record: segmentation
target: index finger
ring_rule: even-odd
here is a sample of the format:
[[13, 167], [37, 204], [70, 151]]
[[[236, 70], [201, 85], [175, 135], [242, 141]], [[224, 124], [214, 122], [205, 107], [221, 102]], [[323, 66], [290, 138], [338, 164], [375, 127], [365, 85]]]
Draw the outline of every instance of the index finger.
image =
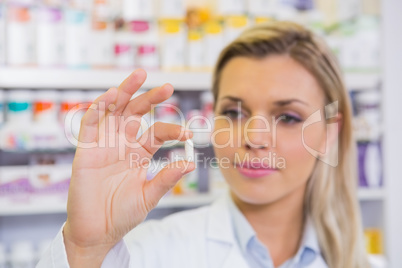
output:
[[115, 104], [116, 108], [113, 113], [116, 114], [120, 114], [122, 113], [129, 102], [133, 94], [140, 89], [140, 88], [145, 81], [147, 76], [147, 73], [142, 69], [138, 69], [133, 72], [122, 82], [118, 88], [117, 96]]

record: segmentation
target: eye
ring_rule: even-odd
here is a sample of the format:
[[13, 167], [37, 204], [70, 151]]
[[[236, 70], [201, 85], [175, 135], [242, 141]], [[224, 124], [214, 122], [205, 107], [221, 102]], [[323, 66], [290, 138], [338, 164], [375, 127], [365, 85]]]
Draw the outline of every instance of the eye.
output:
[[293, 115], [287, 114], [284, 114], [280, 115], [277, 119], [277, 121], [280, 121], [287, 124], [293, 124], [298, 123], [302, 121], [300, 118]]
[[224, 110], [222, 113], [222, 115], [224, 115], [230, 118], [234, 119], [238, 119], [244, 116], [244, 115], [241, 111], [233, 109], [228, 109], [230, 110]]

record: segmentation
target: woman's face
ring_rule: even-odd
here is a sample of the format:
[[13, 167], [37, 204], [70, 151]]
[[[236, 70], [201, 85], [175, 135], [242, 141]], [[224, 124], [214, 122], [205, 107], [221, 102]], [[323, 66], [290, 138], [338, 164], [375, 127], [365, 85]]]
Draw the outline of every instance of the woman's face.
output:
[[[215, 111], [216, 118], [213, 138], [215, 154], [219, 160], [221, 170], [229, 185], [233, 194], [242, 201], [251, 204], [269, 204], [292, 194], [303, 192], [307, 181], [317, 160], [315, 151], [323, 152], [325, 148], [326, 133], [325, 120], [314, 123], [303, 129], [304, 122], [315, 112], [319, 111], [323, 119], [324, 94], [316, 80], [303, 66], [288, 56], [282, 55], [277, 55], [259, 59], [237, 57], [229, 61], [222, 71], [219, 86], [219, 91]], [[306, 148], [313, 149], [309, 152]]]

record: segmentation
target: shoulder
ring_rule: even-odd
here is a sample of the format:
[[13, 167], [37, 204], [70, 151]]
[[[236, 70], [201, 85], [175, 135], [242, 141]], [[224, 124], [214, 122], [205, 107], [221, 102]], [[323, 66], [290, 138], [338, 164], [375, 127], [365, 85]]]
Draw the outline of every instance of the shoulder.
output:
[[[203, 251], [205, 249], [206, 237], [206, 224], [210, 208], [210, 206], [204, 207], [176, 213], [170, 215], [161, 220], [149, 220], [142, 223], [127, 234], [124, 238], [130, 256], [130, 260], [136, 264], [131, 267], [189, 267], [187, 263], [183, 263], [183, 253], [187, 262], [196, 260], [200, 261], [198, 255], [204, 256]], [[198, 267], [199, 265], [194, 264], [190, 267]]]
[[[225, 241], [231, 243], [233, 242], [233, 235], [230, 223], [229, 211], [226, 198], [223, 196], [218, 198], [210, 205], [169, 215], [161, 220], [149, 220], [142, 223], [127, 234], [124, 239], [132, 258], [137, 263], [148, 263], [139, 267], [165, 267], [163, 263], [181, 263], [181, 253], [185, 253], [186, 259], [199, 262], [199, 264], [189, 265], [185, 264], [174, 267], [205, 267], [199, 265], [206, 261], [210, 241], [218, 242]], [[150, 253], [157, 254], [158, 258], [149, 258]]]
[[168, 216], [158, 221], [151, 221], [150, 223], [155, 227], [162, 228], [162, 230], [171, 232], [174, 231], [182, 233], [192, 232], [196, 230], [200, 231], [205, 228], [205, 223], [210, 213], [211, 207], [213, 205], [210, 205], [175, 213]]
[[133, 238], [134, 236], [140, 238], [146, 235], [156, 234], [163, 237], [165, 235], [186, 235], [190, 234], [194, 237], [196, 232], [204, 236], [208, 228], [210, 230], [221, 226], [226, 227], [229, 223], [229, 209], [227, 200], [229, 195], [222, 195], [209, 205], [193, 209], [183, 211], [172, 214], [160, 220], [147, 220], [135, 228], [128, 234], [128, 238]]
[[204, 233], [205, 224], [210, 210], [210, 206], [205, 206], [200, 208], [183, 211], [172, 214], [160, 220], [147, 220], [136, 227], [127, 234], [125, 238], [126, 242], [139, 242], [143, 243], [147, 241], [151, 242], [156, 239], [161, 242], [163, 238], [170, 238], [185, 239], [190, 233], [194, 239], [194, 234], [200, 234]]
[[174, 223], [176, 224], [177, 220], [184, 224], [191, 222], [192, 225], [196, 219], [198, 220], [205, 219], [205, 218], [208, 214], [210, 210], [212, 205], [206, 205], [208, 206], [204, 206], [197, 208], [174, 213], [166, 217], [161, 220], [161, 223], [167, 224]]
[[328, 268], [328, 266], [323, 257], [321, 254], [319, 254], [314, 261], [310, 266], [307, 267], [311, 268]]
[[142, 223], [127, 234], [124, 239], [126, 245], [130, 256], [132, 267], [207, 267], [205, 263], [207, 257], [208, 223], [211, 218], [212, 212], [216, 206], [212, 205], [176, 213], [170, 215], [160, 220], [149, 220]]

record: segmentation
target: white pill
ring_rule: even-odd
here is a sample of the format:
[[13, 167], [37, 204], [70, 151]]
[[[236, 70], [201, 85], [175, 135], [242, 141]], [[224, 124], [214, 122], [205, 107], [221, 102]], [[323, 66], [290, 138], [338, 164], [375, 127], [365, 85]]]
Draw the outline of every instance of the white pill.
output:
[[187, 139], [185, 142], [185, 148], [186, 160], [192, 162], [194, 162], [194, 145], [191, 139]]
[[136, 138], [139, 139], [137, 138], [141, 137], [141, 135], [145, 133], [145, 132], [149, 127], [148, 123], [142, 116], [141, 120], [140, 129], [137, 133]]
[[142, 116], [141, 121], [140, 127], [142, 132], [142, 133], [146, 133], [145, 132], [149, 127], [148, 123]]

